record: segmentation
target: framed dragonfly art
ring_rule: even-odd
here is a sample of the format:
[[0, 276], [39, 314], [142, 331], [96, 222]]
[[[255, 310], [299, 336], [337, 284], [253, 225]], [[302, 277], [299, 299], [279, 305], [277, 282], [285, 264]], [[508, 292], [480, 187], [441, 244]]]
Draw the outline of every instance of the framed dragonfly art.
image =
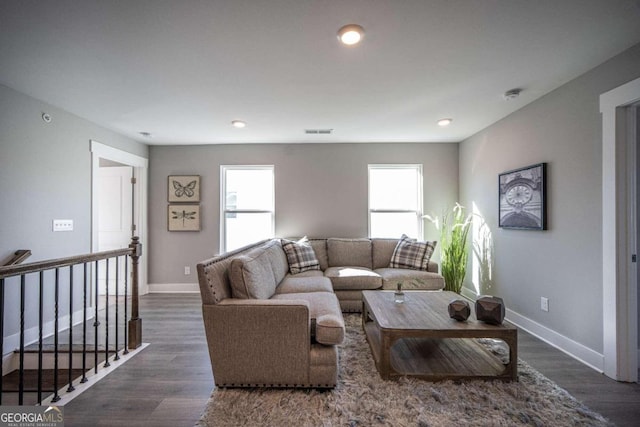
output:
[[200, 204], [168, 204], [168, 231], [200, 231]]

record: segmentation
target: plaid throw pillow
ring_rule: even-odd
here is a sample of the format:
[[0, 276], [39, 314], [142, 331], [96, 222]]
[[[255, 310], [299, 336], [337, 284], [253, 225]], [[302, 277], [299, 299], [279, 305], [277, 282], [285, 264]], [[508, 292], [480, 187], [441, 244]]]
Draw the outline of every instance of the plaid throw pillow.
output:
[[422, 270], [427, 270], [430, 258], [435, 248], [436, 242], [419, 242], [415, 239], [410, 238], [403, 234], [395, 248], [389, 266], [392, 268], [400, 268]]
[[297, 274], [309, 270], [320, 270], [320, 265], [313, 249], [308, 242], [307, 238], [305, 237], [296, 242], [284, 239], [280, 239], [288, 261], [290, 274]]

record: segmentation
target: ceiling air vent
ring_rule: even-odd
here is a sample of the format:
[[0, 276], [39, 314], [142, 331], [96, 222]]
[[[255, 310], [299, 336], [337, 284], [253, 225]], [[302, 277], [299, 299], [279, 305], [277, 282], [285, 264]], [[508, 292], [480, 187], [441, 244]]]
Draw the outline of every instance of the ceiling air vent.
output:
[[305, 129], [305, 134], [331, 134], [333, 130], [334, 129]]

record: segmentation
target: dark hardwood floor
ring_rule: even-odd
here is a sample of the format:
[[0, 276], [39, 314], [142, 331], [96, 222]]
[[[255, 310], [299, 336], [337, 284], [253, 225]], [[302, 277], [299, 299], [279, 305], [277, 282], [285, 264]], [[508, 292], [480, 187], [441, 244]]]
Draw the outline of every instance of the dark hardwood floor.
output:
[[[147, 348], [65, 406], [65, 426], [71, 426], [193, 426], [199, 418], [213, 387], [213, 380], [206, 346], [201, 314], [200, 297], [196, 294], [153, 294], [140, 298], [140, 314], [143, 320], [143, 341], [151, 344]], [[519, 331], [519, 356], [592, 409], [599, 412], [619, 426], [638, 426], [640, 418], [640, 384], [616, 383], [532, 336]]]

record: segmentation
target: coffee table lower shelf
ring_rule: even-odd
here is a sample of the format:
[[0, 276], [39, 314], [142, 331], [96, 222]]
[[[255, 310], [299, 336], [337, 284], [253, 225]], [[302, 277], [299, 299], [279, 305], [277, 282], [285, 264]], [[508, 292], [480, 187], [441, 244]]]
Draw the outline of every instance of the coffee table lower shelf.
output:
[[384, 369], [382, 350], [381, 335], [374, 322], [368, 322], [363, 326], [370, 345], [376, 366], [384, 379], [400, 376], [409, 375], [433, 381], [468, 379], [489, 379], [514, 380], [513, 374], [502, 362], [499, 358], [491, 353], [481, 344], [471, 338], [441, 338], [407, 337], [399, 338], [393, 342], [389, 350], [389, 364], [391, 369]]

